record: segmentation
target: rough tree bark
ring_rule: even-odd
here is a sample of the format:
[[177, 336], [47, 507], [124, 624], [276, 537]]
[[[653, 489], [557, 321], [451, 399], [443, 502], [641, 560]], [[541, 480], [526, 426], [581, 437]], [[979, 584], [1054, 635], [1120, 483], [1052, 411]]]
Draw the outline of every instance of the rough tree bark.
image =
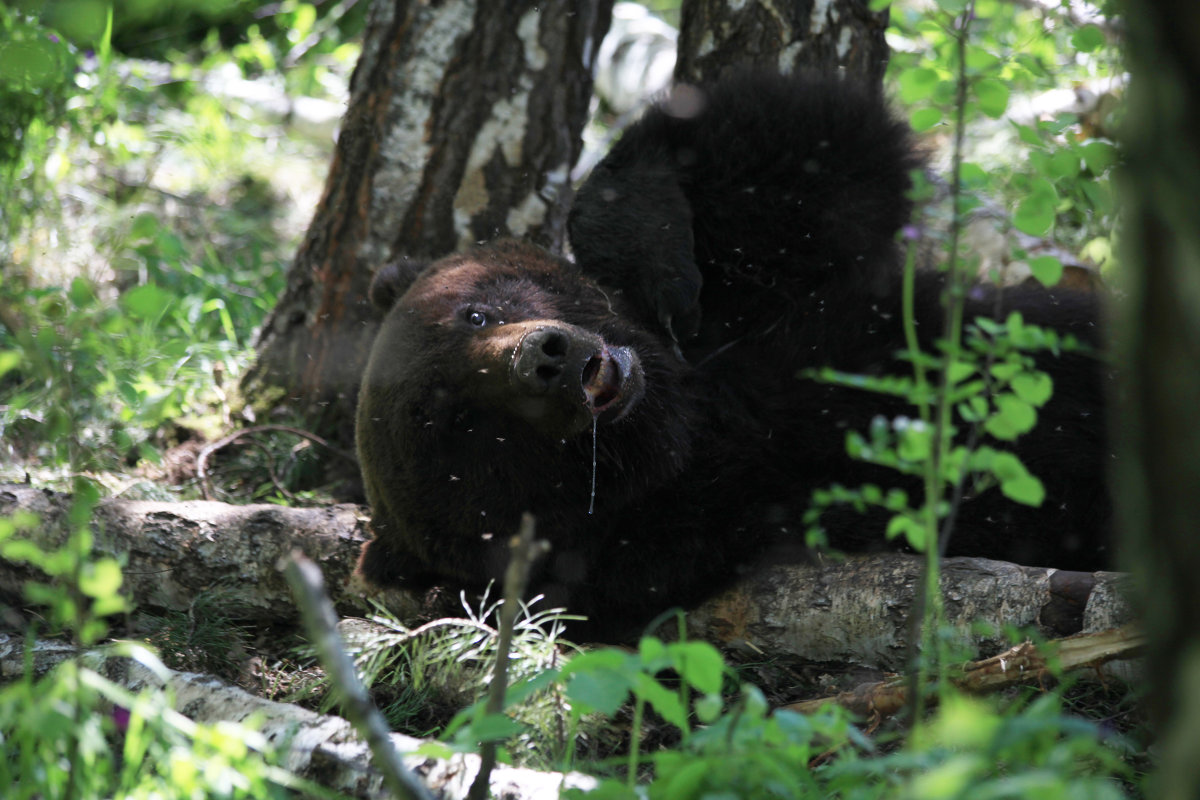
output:
[[829, 71], [841, 69], [875, 83], [881, 82], [890, 53], [884, 37], [889, 18], [888, 11], [871, 12], [866, 0], [797, 0], [793, 2], [714, 0], [692, 0], [683, 4], [675, 79], [692, 83], [714, 79], [729, 68], [750, 65], [775, 68], [787, 74], [800, 67]]
[[341, 445], [350, 446], [358, 382], [377, 324], [365, 297], [372, 273], [389, 258], [436, 258], [471, 242], [509, 234], [524, 236], [554, 249], [562, 243], [569, 197], [568, 171], [577, 158], [591, 94], [592, 61], [610, 21], [612, 0], [540, 3], [535, 0], [419, 2], [415, 0], [375, 0], [369, 16], [362, 54], [351, 81], [350, 99], [321, 201], [289, 273], [286, 291], [264, 325], [258, 345], [258, 360], [242, 386], [247, 398], [262, 399], [282, 389], [286, 408]]
[[1127, 117], [1126, 224], [1124, 234], [1128, 298], [1118, 336], [1124, 377], [1120, 389], [1119, 431], [1123, 454], [1114, 482], [1132, 563], [1141, 580], [1145, 624], [1151, 641], [1149, 666], [1152, 704], [1161, 726], [1163, 770], [1147, 796], [1179, 799], [1200, 796], [1200, 762], [1195, 756], [1200, 733], [1200, 630], [1195, 619], [1200, 607], [1200, 546], [1196, 543], [1200, 525], [1200, 222], [1195, 199], [1200, 190], [1200, 26], [1200, 6], [1153, 0], [1126, 3], [1133, 80]]

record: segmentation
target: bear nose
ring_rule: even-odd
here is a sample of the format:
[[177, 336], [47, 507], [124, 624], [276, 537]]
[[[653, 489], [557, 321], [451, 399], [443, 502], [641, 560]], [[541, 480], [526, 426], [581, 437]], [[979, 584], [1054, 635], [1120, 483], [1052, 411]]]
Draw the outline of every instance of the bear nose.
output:
[[541, 327], [527, 334], [520, 343], [514, 364], [514, 374], [518, 382], [528, 391], [534, 394], [544, 394], [561, 384], [569, 354], [571, 343], [569, 334], [558, 327]]

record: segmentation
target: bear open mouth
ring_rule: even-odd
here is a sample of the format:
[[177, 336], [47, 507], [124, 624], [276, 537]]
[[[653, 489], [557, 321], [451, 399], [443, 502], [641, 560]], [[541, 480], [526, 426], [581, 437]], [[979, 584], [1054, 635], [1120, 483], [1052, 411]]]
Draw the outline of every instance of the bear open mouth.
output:
[[595, 418], [606, 414], [606, 421], [621, 418], [641, 397], [640, 365], [636, 356], [629, 347], [605, 347], [589, 358], [583, 368], [581, 379], [587, 405]]

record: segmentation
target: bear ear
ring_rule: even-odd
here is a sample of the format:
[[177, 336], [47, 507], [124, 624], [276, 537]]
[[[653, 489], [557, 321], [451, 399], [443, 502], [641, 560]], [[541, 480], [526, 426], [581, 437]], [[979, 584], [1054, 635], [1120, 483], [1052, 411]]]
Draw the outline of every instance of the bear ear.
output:
[[406, 291], [418, 274], [423, 271], [429, 262], [403, 256], [386, 264], [377, 271], [372, 280], [368, 293], [369, 299], [374, 306], [382, 311], [390, 310], [395, 303]]

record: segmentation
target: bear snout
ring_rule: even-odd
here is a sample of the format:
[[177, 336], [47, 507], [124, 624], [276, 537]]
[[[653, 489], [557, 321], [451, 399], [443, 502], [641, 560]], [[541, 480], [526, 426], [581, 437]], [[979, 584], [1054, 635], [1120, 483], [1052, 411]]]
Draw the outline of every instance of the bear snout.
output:
[[[630, 347], [611, 347], [599, 336], [581, 328], [565, 324], [540, 324], [522, 337], [514, 352], [511, 373], [513, 385], [526, 396], [551, 399], [552, 405], [563, 406], [558, 410], [579, 413], [580, 424], [590, 424], [591, 417], [603, 415], [602, 422], [618, 418], [640, 399], [643, 387], [640, 362]], [[521, 407], [528, 413], [530, 408], [527, 403]], [[539, 405], [545, 414], [550, 408]]]
[[[512, 375], [519, 387], [530, 394], [544, 395], [564, 388], [569, 392], [576, 387], [570, 385], [569, 373], [574, 372], [582, 373], [582, 365], [595, 347], [595, 343], [590, 341], [579, 341], [582, 337], [566, 329], [555, 326], [543, 326], [528, 332], [518, 344], [513, 363]], [[569, 368], [574, 361], [580, 366], [578, 371]]]

